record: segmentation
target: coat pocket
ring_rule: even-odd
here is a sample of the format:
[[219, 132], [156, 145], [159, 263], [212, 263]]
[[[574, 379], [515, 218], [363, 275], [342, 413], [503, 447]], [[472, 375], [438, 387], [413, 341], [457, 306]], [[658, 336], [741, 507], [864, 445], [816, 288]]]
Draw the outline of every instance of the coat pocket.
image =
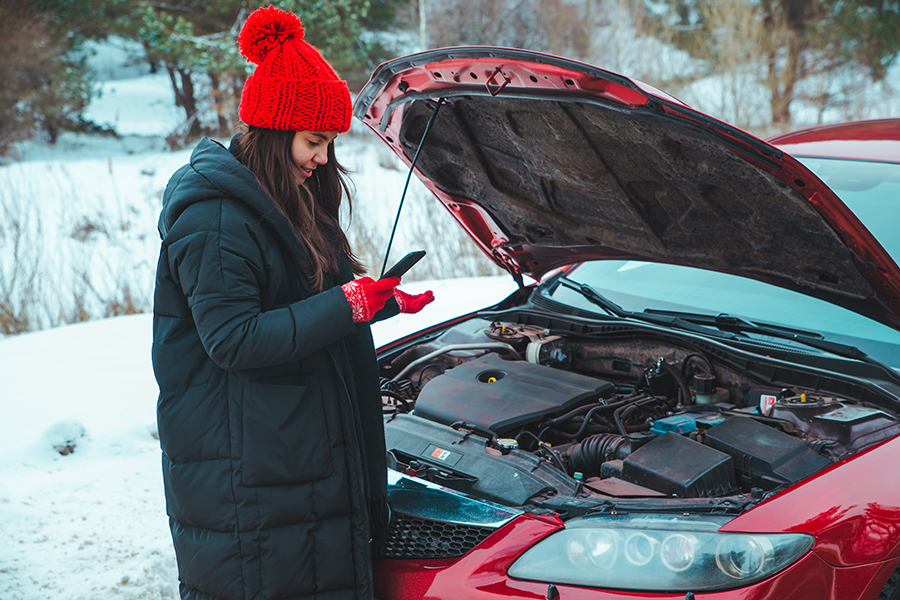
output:
[[259, 383], [246, 383], [243, 389], [242, 405], [243, 409], [242, 479], [243, 485], [254, 486], [278, 485], [308, 482], [323, 479], [332, 473], [331, 442], [325, 419], [324, 398], [318, 385], [302, 386], [279, 385]]

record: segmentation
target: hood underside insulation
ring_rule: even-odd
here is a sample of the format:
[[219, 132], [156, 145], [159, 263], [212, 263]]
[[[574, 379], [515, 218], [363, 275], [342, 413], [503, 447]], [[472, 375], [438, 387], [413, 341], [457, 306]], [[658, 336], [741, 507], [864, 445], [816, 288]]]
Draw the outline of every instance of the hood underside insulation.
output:
[[[708, 132], [682, 119], [666, 118], [643, 109], [628, 109], [594, 100], [556, 100], [479, 96], [450, 97], [439, 113], [420, 154], [416, 167], [440, 190], [455, 197], [472, 200], [485, 208], [510, 237], [511, 242], [541, 247], [593, 247], [651, 260], [744, 274], [770, 281], [790, 281], [795, 286], [861, 299], [873, 294], [870, 285], [860, 274], [847, 247], [809, 201], [766, 170], [745, 160]], [[410, 156], [415, 152], [436, 103], [420, 99], [405, 105], [400, 142]]]

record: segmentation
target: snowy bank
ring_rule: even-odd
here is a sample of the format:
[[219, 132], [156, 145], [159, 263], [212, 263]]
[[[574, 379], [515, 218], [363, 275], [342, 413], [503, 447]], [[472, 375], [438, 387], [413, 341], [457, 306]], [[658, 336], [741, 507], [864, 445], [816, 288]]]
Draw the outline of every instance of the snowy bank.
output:
[[[155, 418], [157, 389], [151, 366], [151, 316], [136, 314], [0, 339], [0, 451], [0, 567], [0, 596], [3, 600], [173, 599], [177, 598], [177, 574], [166, 515]], [[433, 289], [437, 300], [417, 315], [402, 315], [372, 327], [377, 344], [382, 344], [432, 324], [495, 303], [516, 289], [511, 279], [505, 276], [411, 283], [401, 287], [413, 293]], [[74, 449], [63, 456], [56, 448], [68, 445]]]

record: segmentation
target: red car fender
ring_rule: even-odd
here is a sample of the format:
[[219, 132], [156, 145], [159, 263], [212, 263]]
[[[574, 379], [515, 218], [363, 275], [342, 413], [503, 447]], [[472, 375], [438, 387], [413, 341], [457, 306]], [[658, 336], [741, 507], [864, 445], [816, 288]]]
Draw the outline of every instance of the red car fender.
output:
[[812, 550], [836, 568], [900, 559], [900, 437], [896, 437], [857, 454], [818, 473], [727, 523], [720, 531], [761, 533], [770, 532], [796, 532], [809, 533], [817, 539]]
[[[466, 589], [466, 597], [479, 598], [490, 597], [494, 595], [545, 599], [544, 595], [535, 596], [531, 593], [521, 596], [520, 591], [507, 589], [509, 582], [506, 572], [513, 562], [528, 548], [551, 533], [564, 527], [563, 523], [558, 517], [526, 514], [516, 518], [501, 528], [460, 559], [379, 559], [374, 562], [376, 597], [394, 600], [419, 600], [423, 598], [441, 598], [434, 595], [436, 589], [445, 591]], [[527, 587], [535, 587], [532, 582]]]
[[[460, 559], [377, 559], [374, 565], [376, 597], [394, 600], [547, 600], [550, 582], [525, 581], [510, 579], [505, 573], [517, 557], [540, 540], [562, 528], [562, 522], [553, 517], [545, 518], [525, 515], [510, 522]], [[697, 592], [694, 597], [698, 600], [807, 600], [814, 598], [841, 600], [875, 600], [895, 568], [897, 561], [886, 562], [835, 569], [812, 551], [782, 572], [768, 579], [746, 587], [716, 592]], [[602, 600], [683, 599], [685, 594], [594, 589], [564, 585], [556, 585], [560, 600]]]

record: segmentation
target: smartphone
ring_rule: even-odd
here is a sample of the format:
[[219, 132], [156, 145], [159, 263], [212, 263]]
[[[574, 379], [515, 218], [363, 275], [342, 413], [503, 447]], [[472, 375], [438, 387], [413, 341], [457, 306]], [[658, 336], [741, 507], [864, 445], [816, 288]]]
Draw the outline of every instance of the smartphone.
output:
[[418, 251], [414, 251], [409, 253], [385, 272], [382, 276], [381, 279], [392, 277], [402, 277], [409, 269], [425, 256], [426, 253], [423, 249]]

